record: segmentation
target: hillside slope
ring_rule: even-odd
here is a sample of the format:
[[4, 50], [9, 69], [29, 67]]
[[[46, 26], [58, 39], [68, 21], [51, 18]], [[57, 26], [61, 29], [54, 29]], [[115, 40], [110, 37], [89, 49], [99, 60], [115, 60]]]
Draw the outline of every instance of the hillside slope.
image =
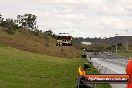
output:
[[11, 35], [4, 31], [5, 30], [7, 29], [0, 27], [0, 44], [8, 46], [22, 50], [24, 50], [36, 53], [45, 54], [53, 56], [66, 57], [79, 57], [80, 55], [80, 51], [73, 47], [60, 47], [56, 46], [56, 40], [52, 38], [49, 36], [45, 35], [41, 33], [40, 32], [39, 36], [35, 36], [31, 31], [26, 30], [22, 30], [13, 35]]
[[[79, 58], [75, 58], [71, 59], [55, 57], [44, 55], [32, 53], [16, 49], [10, 47], [0, 46], [0, 88], [75, 88], [76, 86], [76, 84], [77, 70], [80, 65], [82, 65], [88, 61], [85, 59]], [[107, 84], [100, 84], [96, 86], [98, 87], [96, 88], [112, 88]], [[97, 73], [97, 70], [93, 67], [92, 66], [90, 73]]]
[[61, 58], [44, 55], [36, 54], [19, 50], [8, 47], [0, 46], [0, 88], [75, 88], [76, 86], [76, 74], [78, 66], [85, 63], [86, 60], [77, 58], [71, 59]]

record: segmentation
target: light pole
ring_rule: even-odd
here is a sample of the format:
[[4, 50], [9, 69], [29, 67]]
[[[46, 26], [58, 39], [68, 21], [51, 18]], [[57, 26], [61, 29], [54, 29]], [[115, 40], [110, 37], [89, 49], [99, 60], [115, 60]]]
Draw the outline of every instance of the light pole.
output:
[[[118, 53], [117, 41], [116, 44], [116, 53]], [[117, 33], [116, 36], [118, 35]]]
[[[128, 49], [128, 40], [126, 35], [126, 53]], [[128, 29], [127, 27], [126, 32], [127, 34]]]
[[118, 53], [117, 44], [116, 42], [116, 53]]

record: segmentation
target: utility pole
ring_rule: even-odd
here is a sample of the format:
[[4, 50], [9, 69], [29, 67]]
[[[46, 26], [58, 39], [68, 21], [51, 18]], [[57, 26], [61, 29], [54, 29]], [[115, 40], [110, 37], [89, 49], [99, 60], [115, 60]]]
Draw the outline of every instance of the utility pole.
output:
[[126, 53], [128, 50], [128, 42], [126, 40]]
[[[116, 43], [116, 53], [118, 53], [118, 49], [117, 42]], [[115, 37], [118, 35], [117, 33]]]
[[[126, 35], [126, 53], [128, 50], [128, 40]], [[128, 29], [127, 27], [126, 32], [127, 34]]]
[[117, 44], [116, 42], [116, 53], [118, 53]]

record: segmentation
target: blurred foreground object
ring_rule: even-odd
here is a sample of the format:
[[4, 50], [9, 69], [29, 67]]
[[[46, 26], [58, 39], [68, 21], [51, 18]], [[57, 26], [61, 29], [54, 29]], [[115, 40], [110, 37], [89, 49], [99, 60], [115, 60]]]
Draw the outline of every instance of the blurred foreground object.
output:
[[126, 72], [126, 73], [130, 75], [130, 78], [131, 80], [127, 87], [128, 88], [132, 88], [132, 59], [131, 57], [127, 65]]

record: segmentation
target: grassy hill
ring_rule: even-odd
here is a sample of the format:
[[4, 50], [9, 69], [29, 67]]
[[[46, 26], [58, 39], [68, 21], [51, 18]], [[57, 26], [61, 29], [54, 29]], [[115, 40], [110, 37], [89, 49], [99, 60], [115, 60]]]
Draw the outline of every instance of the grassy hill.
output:
[[[0, 26], [0, 88], [75, 88], [76, 84], [77, 68], [81, 65], [88, 61], [87, 60], [78, 58], [72, 58], [75, 57], [79, 57], [80, 55], [80, 51], [73, 47], [57, 47], [56, 44], [56, 40], [44, 34], [40, 33], [39, 36], [35, 36], [31, 31], [25, 30], [21, 30], [15, 34], [11, 35], [6, 32], [5, 33], [6, 28], [1, 28]], [[97, 85], [97, 88], [110, 88], [110, 85], [106, 84], [100, 84], [102, 85]], [[97, 69], [93, 68], [91, 73], [97, 73]], [[65, 58], [61, 58], [63, 57], [73, 57], [69, 59]]]
[[76, 84], [76, 79], [75, 81], [76, 75], [76, 73], [78, 66], [86, 62], [84, 61], [86, 60], [77, 58], [75, 59], [71, 59], [61, 58], [49, 56], [37, 54], [27, 52], [15, 49], [8, 47], [0, 47], [0, 88], [74, 88]]
[[[57, 47], [56, 44], [56, 40], [50, 36], [42, 32], [35, 28], [35, 29], [31, 27], [28, 22], [28, 29], [23, 29], [27, 26], [18, 27], [16, 24], [15, 25], [11, 19], [7, 19], [7, 21], [2, 21], [0, 25], [0, 76], [0, 88], [76, 88], [76, 84], [77, 70], [80, 65], [81, 65], [88, 61], [86, 59], [78, 58], [79, 56], [80, 58], [80, 50], [77, 49], [72, 46], [70, 47]], [[97, 88], [110, 88], [110, 84], [101, 84], [96, 87]], [[97, 70], [93, 67], [91, 67], [91, 69], [90, 73], [93, 74], [99, 74]], [[32, 20], [33, 23], [33, 19], [29, 19]], [[73, 57], [78, 57], [76, 58]]]
[[39, 33], [39, 36], [35, 36], [33, 32], [26, 30], [22, 29], [18, 32], [14, 33], [16, 34], [10, 35], [9, 33], [5, 32], [6, 28], [0, 27], [0, 44], [3, 45], [9, 46], [15, 48], [22, 50], [28, 51], [41, 54], [46, 54], [52, 56], [67, 57], [79, 57], [80, 55], [80, 50], [78, 50], [75, 48], [71, 46], [72, 47], [60, 47], [56, 46], [56, 40], [53, 38], [52, 38], [49, 36], [43, 33]]
[[[75, 88], [76, 86], [76, 81], [77, 71], [78, 67], [86, 62], [86, 59], [75, 58], [71, 59], [55, 57], [44, 55], [32, 53], [15, 49], [14, 49], [10, 47], [0, 46], [0, 88]], [[110, 88], [110, 86], [108, 85], [102, 84], [104, 85], [98, 85], [98, 87], [96, 88]], [[91, 71], [93, 72], [97, 72], [94, 67]]]

